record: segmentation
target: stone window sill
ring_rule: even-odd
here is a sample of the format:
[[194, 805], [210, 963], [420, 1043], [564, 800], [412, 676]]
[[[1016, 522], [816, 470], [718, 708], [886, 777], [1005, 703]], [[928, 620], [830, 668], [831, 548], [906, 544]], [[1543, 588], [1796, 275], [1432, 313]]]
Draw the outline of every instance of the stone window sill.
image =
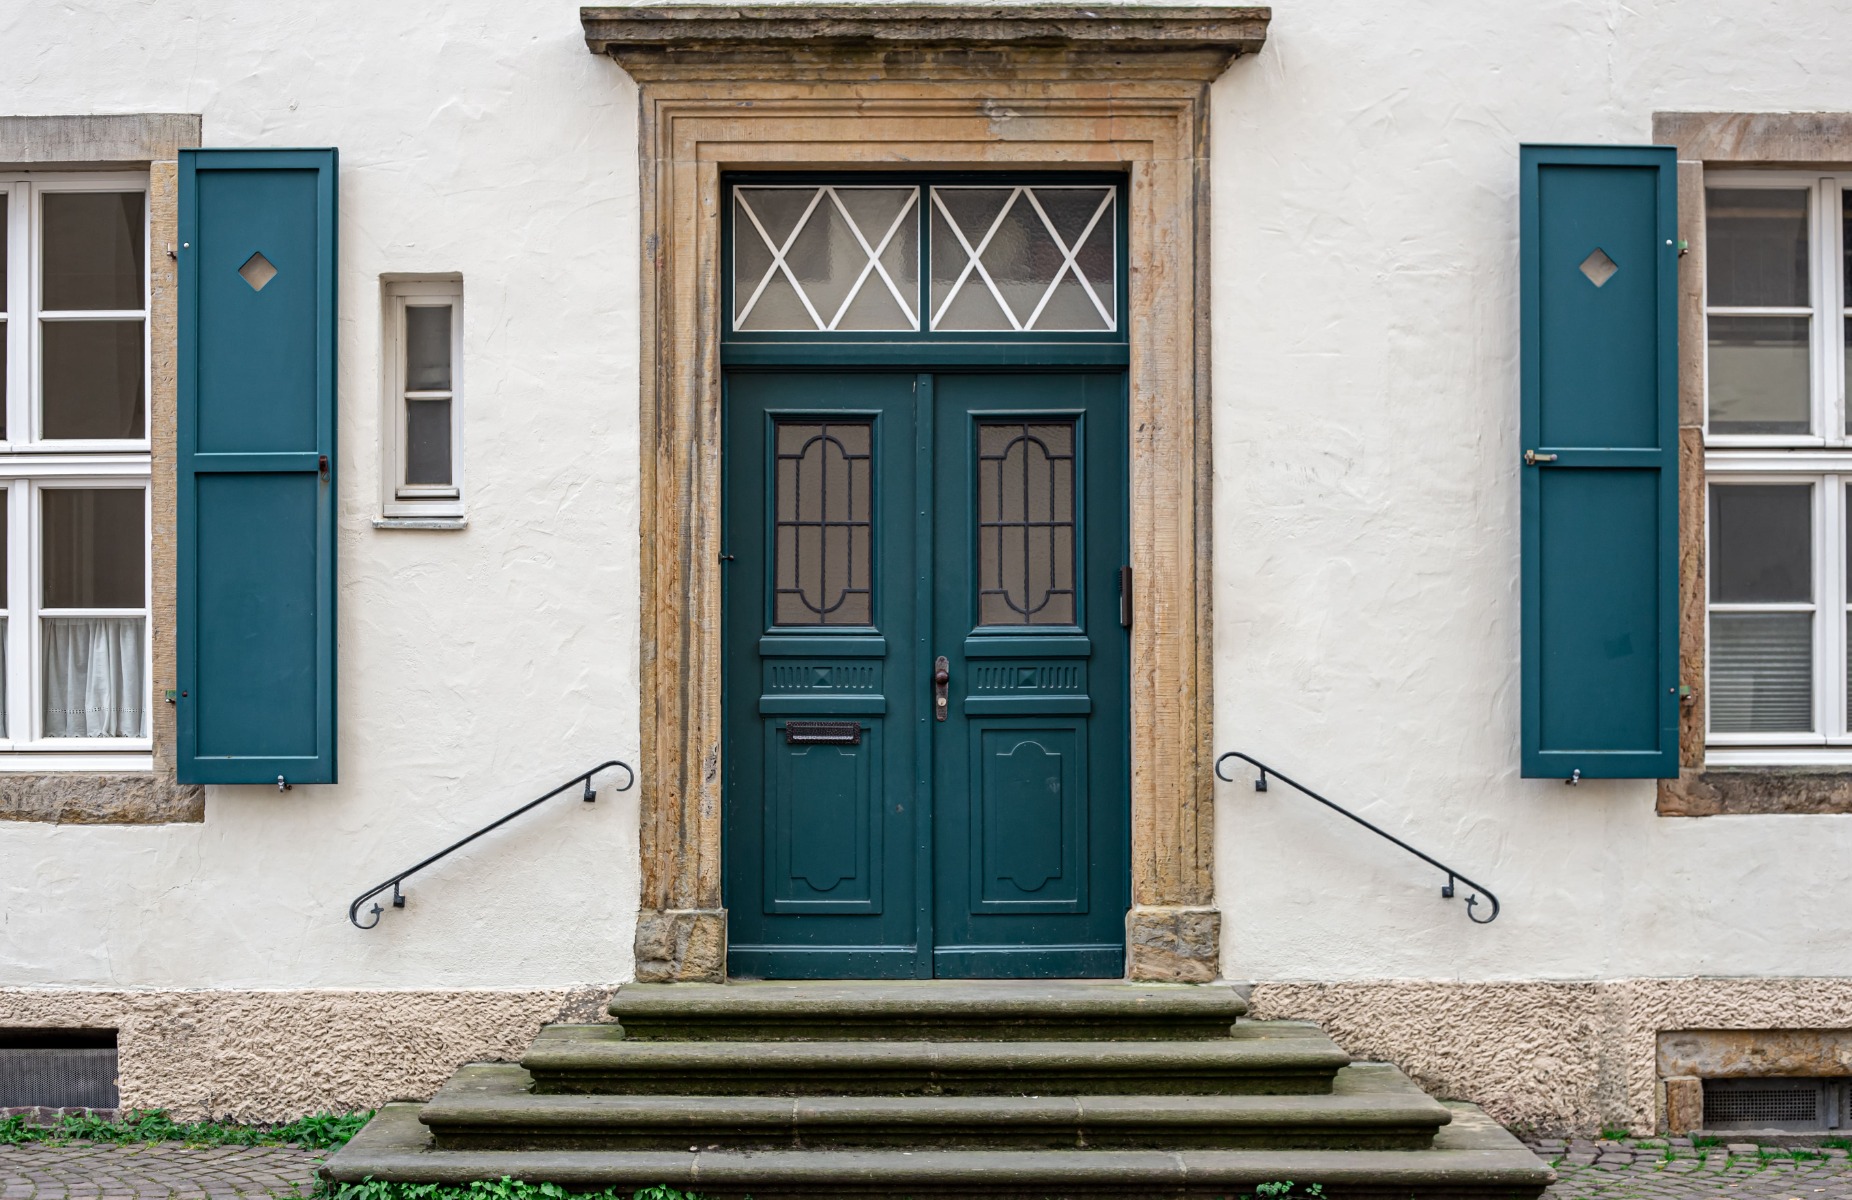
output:
[[465, 530], [469, 524], [466, 517], [442, 517], [382, 516], [373, 518], [372, 523], [374, 528], [384, 530]]
[[154, 773], [123, 773], [73, 772], [49, 774], [0, 774], [0, 821], [93, 825], [135, 825], [204, 822], [204, 787], [177, 784], [169, 777]]
[[1696, 817], [1725, 815], [1852, 814], [1852, 770], [1839, 771], [1810, 767], [1729, 768], [1684, 770], [1677, 779], [1659, 780], [1656, 810], [1659, 816]]

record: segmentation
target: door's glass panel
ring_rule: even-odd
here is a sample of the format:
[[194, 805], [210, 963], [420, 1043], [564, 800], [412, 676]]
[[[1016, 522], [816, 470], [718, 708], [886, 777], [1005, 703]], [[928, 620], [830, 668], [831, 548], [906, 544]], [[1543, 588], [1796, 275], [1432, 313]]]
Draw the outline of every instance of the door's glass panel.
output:
[[775, 422], [773, 623], [781, 626], [872, 625], [872, 422], [810, 420], [782, 420]]
[[1709, 500], [1709, 559], [1710, 599], [1717, 603], [1809, 603], [1813, 598], [1811, 571], [1812, 486], [1808, 484], [1736, 484], [1711, 486]]
[[1809, 732], [1813, 730], [1812, 655], [1812, 613], [1713, 612], [1710, 618], [1709, 714], [1713, 733], [1762, 733]]
[[405, 482], [408, 486], [448, 486], [452, 484], [451, 456], [452, 402], [447, 399], [407, 400], [406, 407], [406, 449]]
[[143, 306], [144, 237], [143, 228], [143, 195], [138, 192], [46, 192], [41, 199], [42, 228], [41, 307], [47, 311], [84, 310], [140, 310]]
[[1115, 189], [1096, 187], [936, 187], [932, 189], [931, 288], [932, 329], [952, 331], [1108, 331], [1116, 328]]
[[1706, 224], [1707, 302], [1710, 306], [1810, 307], [1808, 256], [1808, 189], [1712, 188], [1706, 190]]
[[918, 290], [919, 238], [918, 189], [911, 187], [763, 186], [734, 189], [733, 246], [734, 326], [748, 331], [913, 331], [919, 324], [914, 309]]
[[43, 607], [54, 609], [139, 609], [144, 606], [146, 545], [144, 492], [139, 488], [46, 488], [42, 493]]
[[1715, 316], [1708, 317], [1708, 396], [1710, 431], [1723, 434], [1806, 434], [1810, 428], [1809, 317]]
[[48, 737], [147, 737], [144, 617], [89, 617], [46, 617], [41, 620], [44, 734]]
[[408, 306], [405, 311], [406, 329], [406, 387], [408, 391], [449, 391], [451, 387], [452, 308], [445, 306]]
[[1075, 514], [1076, 471], [1075, 422], [982, 422], [978, 424], [977, 519], [978, 625], [1072, 625], [1077, 624]]

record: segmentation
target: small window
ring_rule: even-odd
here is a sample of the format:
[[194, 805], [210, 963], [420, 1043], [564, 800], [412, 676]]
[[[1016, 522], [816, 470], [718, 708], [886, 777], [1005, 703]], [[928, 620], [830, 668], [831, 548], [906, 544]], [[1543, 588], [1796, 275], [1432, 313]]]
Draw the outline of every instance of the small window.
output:
[[462, 284], [460, 278], [434, 281], [394, 282], [386, 284], [383, 375], [387, 381], [382, 426], [383, 511], [387, 517], [459, 518], [463, 515], [462, 450], [463, 383], [462, 374]]

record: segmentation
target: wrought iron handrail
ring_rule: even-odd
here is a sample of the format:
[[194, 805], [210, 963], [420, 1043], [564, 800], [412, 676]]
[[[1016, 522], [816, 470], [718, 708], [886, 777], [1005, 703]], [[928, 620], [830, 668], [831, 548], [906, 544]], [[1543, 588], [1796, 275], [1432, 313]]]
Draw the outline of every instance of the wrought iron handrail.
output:
[[[1215, 761], [1216, 776], [1226, 782], [1235, 782], [1234, 778], [1223, 773], [1223, 764], [1231, 758], [1243, 761], [1260, 770], [1259, 778], [1255, 780], [1255, 791], [1267, 791], [1268, 775], [1275, 776], [1303, 794], [1332, 809], [1443, 872], [1447, 875], [1447, 883], [1441, 887], [1441, 898], [1454, 898], [1456, 880], [1476, 890], [1465, 899], [1469, 920], [1479, 924], [1488, 924], [1495, 920], [1500, 910], [1500, 903], [1491, 890], [1354, 813], [1245, 753], [1231, 751], [1223, 754]], [[1483, 892], [1491, 907], [1489, 914], [1482, 919], [1476, 915], [1478, 892]]]
[[626, 775], [625, 783], [614, 790], [621, 792], [629, 790], [635, 783], [634, 770], [621, 760], [608, 760], [567, 780], [558, 787], [521, 806], [360, 895], [350, 904], [349, 919], [354, 926], [363, 930], [376, 927], [385, 909], [376, 902], [369, 911], [372, 920], [363, 924], [359, 918], [360, 906], [391, 887], [393, 894], [391, 903], [393, 908], [403, 908], [406, 902], [400, 886], [405, 879], [442, 859], [462, 847], [569, 789], [575, 784], [584, 782], [583, 801], [589, 803], [596, 801], [596, 791], [591, 785], [591, 778], [610, 768], [621, 767]]

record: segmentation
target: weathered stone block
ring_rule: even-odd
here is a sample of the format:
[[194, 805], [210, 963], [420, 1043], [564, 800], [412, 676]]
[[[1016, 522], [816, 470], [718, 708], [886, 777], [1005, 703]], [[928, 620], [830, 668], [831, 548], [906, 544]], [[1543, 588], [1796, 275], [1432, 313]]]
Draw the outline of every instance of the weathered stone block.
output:
[[708, 910], [645, 910], [639, 913], [635, 943], [636, 975], [640, 982], [725, 982], [726, 932], [725, 909]]
[[1128, 979], [1151, 982], [1210, 982], [1218, 977], [1220, 912], [1212, 908], [1136, 907], [1127, 914]]
[[1676, 1135], [1683, 1135], [1702, 1128], [1703, 1116], [1702, 1081], [1694, 1076], [1669, 1078], [1665, 1082], [1665, 1111], [1667, 1132]]

